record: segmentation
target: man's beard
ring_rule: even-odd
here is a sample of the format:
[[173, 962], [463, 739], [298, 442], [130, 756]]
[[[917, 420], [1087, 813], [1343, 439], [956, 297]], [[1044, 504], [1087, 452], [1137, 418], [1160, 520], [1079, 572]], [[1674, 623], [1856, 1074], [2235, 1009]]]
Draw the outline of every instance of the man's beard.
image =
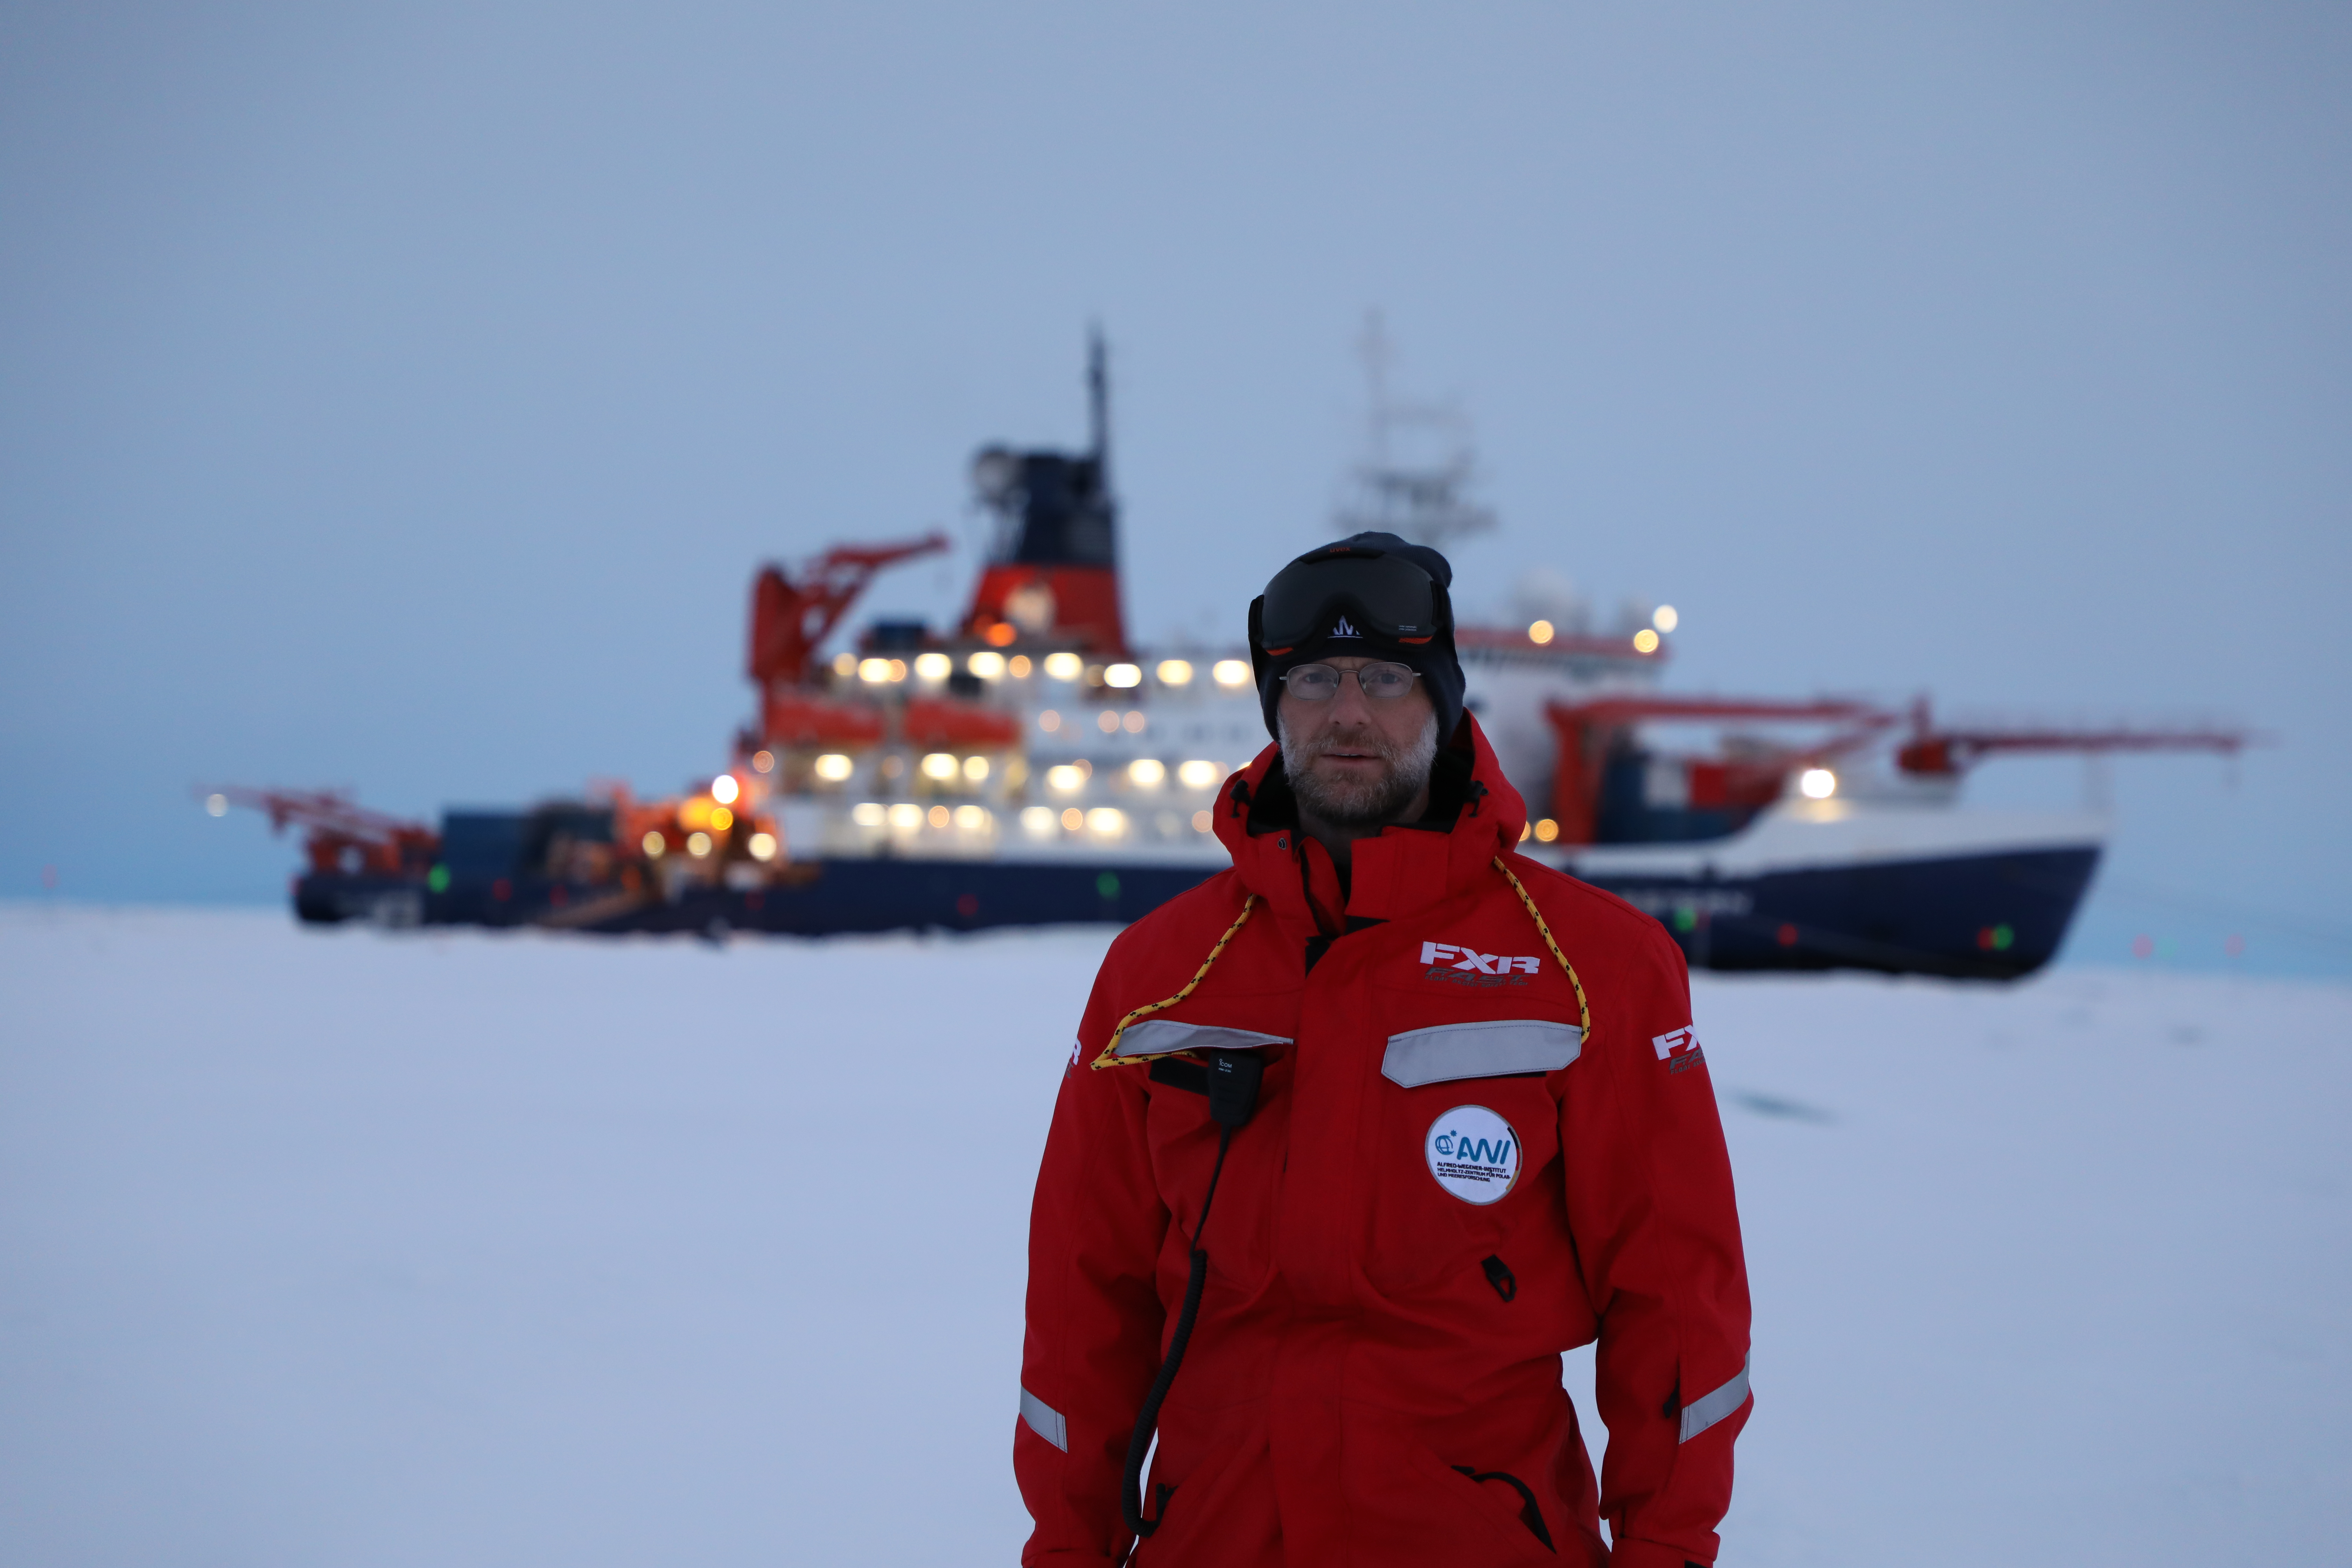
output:
[[[1354, 828], [1374, 827], [1399, 820], [1430, 780], [1437, 745], [1437, 719], [1431, 713], [1417, 740], [1404, 746], [1393, 745], [1370, 733], [1341, 736], [1327, 727], [1302, 740], [1293, 735], [1286, 715], [1277, 713], [1277, 735], [1288, 784], [1301, 807], [1333, 826]], [[1313, 772], [1312, 763], [1328, 749], [1341, 747], [1376, 753], [1388, 766], [1379, 778], [1329, 780]]]

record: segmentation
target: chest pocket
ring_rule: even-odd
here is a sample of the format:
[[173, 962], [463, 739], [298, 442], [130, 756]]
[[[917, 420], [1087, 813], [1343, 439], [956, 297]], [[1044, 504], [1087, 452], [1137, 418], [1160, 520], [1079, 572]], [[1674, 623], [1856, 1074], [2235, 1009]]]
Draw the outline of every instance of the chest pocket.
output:
[[[1370, 1194], [1373, 1213], [1367, 1235], [1365, 1277], [1384, 1293], [1411, 1294], [1433, 1286], [1452, 1289], [1466, 1279], [1492, 1298], [1475, 1260], [1493, 1253], [1509, 1254], [1511, 1237], [1523, 1225], [1549, 1231], [1564, 1201], [1558, 1190], [1558, 1100], [1543, 1077], [1571, 1066], [1581, 1057], [1584, 1031], [1570, 1017], [1460, 1017], [1465, 1000], [1410, 994], [1397, 998], [1395, 1023], [1412, 1024], [1442, 1009], [1457, 1012], [1454, 1019], [1392, 1032], [1381, 1048], [1381, 1079], [1376, 1089], [1379, 1121]], [[1475, 1122], [1481, 1134], [1501, 1132], [1515, 1143], [1517, 1168], [1507, 1193], [1489, 1200], [1448, 1181], [1438, 1163], [1448, 1152], [1432, 1140], [1441, 1131], [1458, 1135]], [[1487, 992], [1471, 1001], [1527, 1010], [1544, 1008], [1549, 998]], [[1467, 1119], [1459, 1130], [1447, 1118], [1458, 1111]]]
[[1576, 1026], [1541, 1019], [1497, 1019], [1450, 1023], [1406, 1031], [1389, 1037], [1382, 1064], [1382, 1077], [1402, 1088], [1410, 1089], [1461, 1079], [1554, 1072], [1573, 1064], [1581, 1053], [1582, 1030]]

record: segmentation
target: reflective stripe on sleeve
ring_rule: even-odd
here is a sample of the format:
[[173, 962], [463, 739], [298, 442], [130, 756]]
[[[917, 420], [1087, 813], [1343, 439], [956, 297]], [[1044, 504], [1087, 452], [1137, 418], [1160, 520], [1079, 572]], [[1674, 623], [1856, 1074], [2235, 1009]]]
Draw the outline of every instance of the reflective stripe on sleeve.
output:
[[1741, 1371], [1721, 1386], [1683, 1407], [1681, 1413], [1680, 1441], [1686, 1442], [1735, 1412], [1748, 1398], [1750, 1358], [1744, 1360]]
[[1038, 1436], [1064, 1452], [1068, 1451], [1066, 1418], [1024, 1387], [1020, 1390], [1020, 1412], [1022, 1419]]

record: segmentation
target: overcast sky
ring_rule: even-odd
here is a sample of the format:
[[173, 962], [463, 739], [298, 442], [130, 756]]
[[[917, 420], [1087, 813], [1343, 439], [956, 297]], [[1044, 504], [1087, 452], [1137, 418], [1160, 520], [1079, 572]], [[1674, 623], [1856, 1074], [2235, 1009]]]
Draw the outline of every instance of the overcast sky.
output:
[[[604, 773], [666, 789], [719, 763], [749, 699], [740, 673], [745, 589], [757, 561], [941, 525], [970, 537], [963, 465], [982, 440], [1077, 442], [1086, 324], [1112, 338], [1130, 624], [1145, 637], [1239, 632], [1245, 598], [1280, 560], [1323, 536], [1337, 479], [1358, 445], [1360, 324], [1384, 310], [1404, 386], [1454, 401], [1472, 420], [1503, 528], [1457, 556], [1465, 601], [1499, 604], [1524, 566], [1562, 570], [1605, 605], [1630, 595], [1678, 605], [1677, 689], [1934, 695], [1962, 713], [2241, 718], [2274, 741], [2242, 762], [2132, 761], [2116, 769], [2116, 840], [2085, 941], [2113, 958], [2134, 930], [2175, 934], [2185, 959], [2242, 929], [2258, 957], [2352, 969], [2347, 594], [2352, 461], [2352, 11], [2326, 5], [6, 5], [0, 37], [0, 894], [115, 899], [278, 899], [292, 856], [251, 819], [209, 820], [186, 796], [197, 781], [351, 784], [387, 808], [528, 800]], [[887, 578], [866, 608], [947, 616], [965, 591], [970, 556]], [[2018, 765], [1982, 775], [1983, 799], [2076, 799], [2073, 771]]]

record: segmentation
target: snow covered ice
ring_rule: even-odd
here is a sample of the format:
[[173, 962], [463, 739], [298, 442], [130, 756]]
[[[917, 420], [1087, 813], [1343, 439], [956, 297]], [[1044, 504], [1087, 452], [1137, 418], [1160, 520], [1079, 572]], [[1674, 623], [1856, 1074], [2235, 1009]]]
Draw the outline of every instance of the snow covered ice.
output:
[[[1028, 1191], [1074, 1024], [1107, 931], [738, 943], [300, 930], [277, 913], [0, 907], [0, 1552], [8, 1564], [1010, 1563], [1026, 1527], [1010, 1477]], [[2352, 987], [2079, 969], [2005, 989], [1867, 978], [1699, 980], [1696, 1012], [1732, 1142], [1756, 1299], [1755, 1386], [1727, 1564], [2345, 1562], [2352, 1530]], [[1568, 1379], [1591, 1426], [1590, 1356], [1572, 1356]]]

